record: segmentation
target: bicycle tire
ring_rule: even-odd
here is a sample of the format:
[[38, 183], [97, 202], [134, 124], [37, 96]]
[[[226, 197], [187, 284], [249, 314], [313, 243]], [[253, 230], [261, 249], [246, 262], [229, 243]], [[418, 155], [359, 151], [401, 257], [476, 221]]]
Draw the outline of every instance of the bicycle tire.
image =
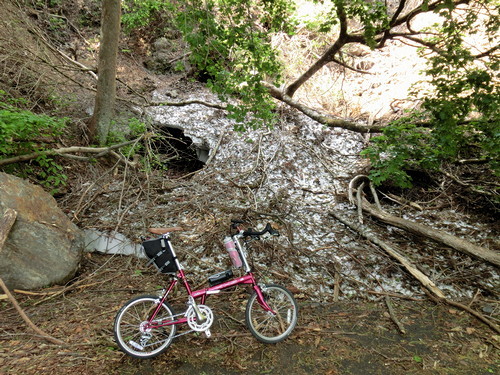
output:
[[259, 303], [255, 292], [249, 297], [246, 308], [245, 315], [246, 325], [254, 337], [258, 340], [264, 343], [272, 344], [280, 342], [287, 338], [296, 326], [298, 318], [298, 306], [291, 292], [287, 289], [281, 286], [273, 284], [269, 284], [261, 288], [265, 301], [276, 314], [266, 311]]
[[[164, 352], [170, 345], [176, 333], [176, 325], [167, 326], [156, 329], [144, 329], [143, 326], [157, 307], [159, 298], [152, 295], [142, 295], [134, 298], [128, 301], [118, 312], [115, 318], [114, 327], [114, 337], [119, 347], [123, 352], [132, 357], [145, 359], [154, 357]], [[174, 320], [174, 314], [172, 309], [168, 303], [164, 302], [155, 320], [160, 321]]]

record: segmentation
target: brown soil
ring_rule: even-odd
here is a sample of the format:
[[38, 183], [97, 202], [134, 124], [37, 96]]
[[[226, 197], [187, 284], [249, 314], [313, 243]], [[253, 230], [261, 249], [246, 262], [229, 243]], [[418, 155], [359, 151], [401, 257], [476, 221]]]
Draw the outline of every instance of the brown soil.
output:
[[[216, 318], [210, 339], [191, 333], [177, 338], [166, 352], [151, 360], [140, 360], [129, 357], [119, 351], [113, 339], [113, 320], [117, 311], [125, 301], [137, 295], [154, 293], [165, 281], [164, 277], [145, 265], [143, 261], [128, 257], [87, 254], [79, 276], [73, 282], [76, 286], [53, 298], [46, 294], [52, 290], [43, 289], [39, 295], [15, 294], [25, 311], [36, 325], [49, 334], [66, 342], [67, 346], [57, 346], [33, 334], [8, 301], [1, 302], [0, 328], [0, 374], [66, 374], [70, 371], [81, 374], [161, 374], [172, 372], [179, 374], [368, 374], [490, 374], [500, 371], [500, 362], [498, 336], [469, 315], [446, 306], [433, 304], [427, 300], [410, 300], [391, 298], [397, 316], [407, 333], [401, 334], [389, 316], [384, 299], [378, 301], [354, 300], [325, 304], [313, 301], [306, 295], [297, 293], [300, 310], [298, 326], [289, 339], [277, 345], [261, 344], [252, 337], [244, 325], [244, 309], [248, 295], [244, 289], [213, 297], [207, 303], [214, 311]], [[181, 311], [185, 300], [180, 298], [182, 290], [178, 290], [169, 298], [176, 311]]]
[[[383, 296], [378, 300], [368, 300], [360, 296], [333, 303], [323, 303], [303, 293], [296, 293], [300, 308], [298, 326], [289, 339], [277, 345], [264, 345], [255, 340], [244, 326], [244, 310], [248, 294], [242, 289], [209, 299], [208, 304], [216, 315], [211, 338], [190, 334], [177, 338], [166, 352], [152, 360], [133, 359], [120, 352], [113, 338], [113, 320], [118, 309], [129, 299], [137, 295], [154, 293], [166, 281], [143, 261], [128, 257], [87, 254], [77, 278], [71, 281], [72, 288], [60, 295], [46, 294], [63, 288], [39, 290], [38, 294], [13, 293], [36, 326], [68, 344], [64, 346], [55, 345], [34, 334], [7, 300], [0, 300], [0, 374], [65, 374], [72, 372], [84, 375], [100, 374], [162, 374], [172, 372], [179, 374], [284, 374], [492, 374], [500, 371], [500, 337], [470, 315], [444, 305], [436, 305], [426, 299], [418, 300], [392, 298], [396, 316], [407, 331], [402, 335], [390, 317]], [[67, 190], [59, 199], [60, 206], [83, 228], [118, 229], [133, 238], [137, 237], [136, 215], [122, 215], [119, 220], [105, 221], [102, 212], [115, 210], [118, 203], [130, 208], [138, 201], [137, 192], [144, 188], [130, 189], [117, 188], [114, 197], [109, 196], [116, 186], [104, 182], [90, 192], [84, 182], [100, 180], [101, 171], [98, 166], [67, 162], [65, 171], [70, 179]], [[209, 215], [217, 200], [202, 190], [196, 195], [191, 185], [185, 187], [185, 195], [195, 202], [196, 206], [191, 205], [180, 189], [176, 200], [179, 213], [186, 209], [199, 225], [194, 231], [215, 233], [224, 226]], [[124, 97], [128, 90], [144, 93], [160, 84], [134, 58], [121, 57], [119, 74], [127, 77], [128, 88], [120, 85], [118, 93]], [[152, 209], [141, 211], [142, 221], [151, 223], [165, 214], [160, 197], [141, 196], [141, 202], [148, 201]], [[498, 310], [498, 301], [481, 298], [481, 305], [476, 301], [470, 306], [480, 311], [490, 305]], [[18, 47], [25, 38], [19, 38], [3, 48], [11, 53], [31, 49]], [[79, 101], [82, 113], [92, 104], [92, 94], [86, 93]], [[181, 312], [185, 301], [174, 297], [173, 306]], [[169, 189], [169, 179], [165, 180], [155, 192]], [[474, 271], [474, 266], [465, 263], [456, 267]], [[458, 271], [443, 266], [439, 271], [448, 270], [454, 278]], [[276, 283], [293, 288], [285, 280], [273, 279]], [[28, 74], [21, 82], [32, 83], [33, 79]], [[84, 55], [85, 61], [94, 62], [93, 56]], [[17, 54], [12, 59], [27, 65]], [[0, 30], [11, 30], [13, 23]], [[83, 89], [70, 87], [73, 93]], [[486, 311], [496, 319], [495, 311]], [[12, 65], [18, 71], [29, 71]], [[475, 272], [485, 277], [478, 267]], [[195, 278], [195, 286], [203, 279]]]

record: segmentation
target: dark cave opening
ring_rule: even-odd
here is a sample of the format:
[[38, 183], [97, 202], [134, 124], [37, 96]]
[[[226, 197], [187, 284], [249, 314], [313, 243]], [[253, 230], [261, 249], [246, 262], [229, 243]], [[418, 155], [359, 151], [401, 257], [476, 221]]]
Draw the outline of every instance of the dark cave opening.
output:
[[169, 170], [181, 173], [188, 173], [197, 171], [203, 168], [208, 158], [208, 149], [198, 147], [193, 143], [192, 139], [185, 135], [183, 129], [164, 126], [161, 129], [161, 135], [160, 139], [154, 142], [155, 151], [161, 156], [161, 163], [163, 167]]

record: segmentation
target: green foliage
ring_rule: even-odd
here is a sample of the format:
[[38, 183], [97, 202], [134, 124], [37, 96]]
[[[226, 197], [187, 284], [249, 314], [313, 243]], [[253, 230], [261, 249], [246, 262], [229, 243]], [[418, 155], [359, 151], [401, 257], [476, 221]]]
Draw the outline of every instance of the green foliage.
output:
[[380, 33], [380, 31], [388, 29], [389, 25], [389, 18], [387, 12], [387, 8], [384, 2], [380, 1], [368, 2], [364, 0], [351, 0], [345, 1], [341, 0], [337, 0], [338, 3], [345, 7], [346, 16], [351, 19], [357, 19], [363, 26], [363, 32], [366, 42], [370, 47], [374, 48], [376, 44], [375, 39], [376, 35]]
[[[8, 96], [5, 92], [0, 90], [0, 159], [5, 159], [26, 154], [43, 151], [47, 149], [46, 142], [61, 134], [66, 125], [67, 119], [62, 117], [62, 119], [40, 114], [36, 114], [28, 110], [19, 108], [28, 104], [24, 99], [14, 99]], [[23, 166], [18, 164], [8, 165], [5, 168], [8, 172], [34, 176], [38, 177], [43, 185], [54, 190], [65, 185], [67, 176], [62, 173], [62, 167], [56, 163], [53, 159], [45, 155], [37, 158], [29, 166]]]
[[67, 180], [67, 176], [63, 172], [63, 167], [58, 164], [50, 157], [46, 155], [42, 155], [35, 159], [35, 160], [42, 169], [38, 172], [38, 175], [41, 180], [43, 185], [48, 188], [52, 189], [51, 193], [56, 193], [58, 189], [66, 185]]
[[[439, 47], [439, 52], [429, 58], [429, 67], [426, 72], [430, 78], [435, 91], [424, 98], [423, 107], [430, 112], [431, 127], [435, 135], [435, 140], [440, 142], [449, 157], [476, 157], [489, 161], [491, 168], [500, 176], [500, 115], [500, 92], [498, 81], [499, 55], [492, 52], [487, 59], [480, 59], [472, 53], [470, 46], [465, 40], [466, 35], [476, 33], [482, 22], [476, 13], [471, 11], [467, 12], [464, 17], [456, 17], [452, 9], [444, 8], [438, 11], [445, 21], [438, 35], [431, 40]], [[498, 14], [491, 13], [485, 33], [489, 39], [498, 32]]]
[[500, 176], [500, 95], [498, 81], [498, 73], [499, 61], [498, 54], [492, 53], [486, 58], [475, 56], [466, 38], [481, 28], [481, 24], [486, 24], [482, 31], [489, 40], [498, 32], [498, 13], [491, 12], [487, 22], [478, 19], [477, 9], [456, 12], [450, 2], [444, 2], [436, 11], [446, 20], [429, 41], [433, 43], [435, 53], [428, 57], [428, 67], [425, 72], [430, 79], [432, 91], [418, 93], [423, 104], [421, 114], [413, 114], [390, 125], [383, 133], [382, 137], [375, 137], [373, 144], [362, 153], [369, 157], [373, 164], [371, 176], [376, 184], [389, 180], [402, 187], [412, 186], [406, 170], [413, 169], [438, 169], [442, 163], [453, 163], [460, 159], [476, 159], [486, 161], [494, 174]]
[[[142, 135], [146, 132], [146, 124], [135, 118], [131, 118], [133, 119], [129, 119], [128, 123], [124, 125], [126, 129], [120, 129], [112, 130], [108, 136], [108, 144], [111, 145], [124, 142], [129, 139], [133, 139], [137, 138]], [[130, 158], [143, 151], [144, 147], [141, 141], [133, 144], [125, 146], [121, 148], [121, 153], [128, 158]]]
[[407, 171], [413, 169], [434, 169], [439, 167], [440, 160], [440, 149], [434, 146], [432, 134], [429, 130], [423, 127], [419, 127], [414, 124], [423, 118], [423, 113], [418, 113], [403, 118], [393, 123], [384, 129], [382, 135], [372, 138], [372, 142], [371, 146], [361, 152], [362, 155], [368, 157], [371, 162], [372, 168], [370, 172], [370, 178], [375, 185], [379, 185], [385, 181], [390, 181], [396, 185], [404, 188], [412, 186], [412, 181]]
[[164, 30], [161, 29], [161, 25], [165, 25], [170, 17], [170, 12], [171, 8], [170, 1], [166, 0], [126, 0], [122, 2], [123, 11], [122, 20], [124, 31], [129, 33], [135, 30], [147, 29], [147, 28], [155, 27], [160, 35]]
[[[260, 84], [264, 79], [279, 83], [281, 70], [276, 51], [271, 47], [270, 34], [277, 31], [292, 32], [294, 24], [289, 17], [294, 8], [291, 2], [284, 0], [207, 0], [202, 2], [193, 0], [176, 1], [160, 0], [126, 0], [123, 5], [124, 13], [122, 18], [125, 30], [129, 32], [156, 24], [173, 23], [182, 34], [191, 51], [190, 62], [194, 68], [199, 79], [205, 80], [210, 88], [222, 99], [228, 101], [230, 97], [238, 97], [238, 104], [233, 103], [229, 105], [230, 117], [237, 121], [239, 130], [249, 126], [256, 127], [264, 125], [270, 126], [275, 122], [274, 105], [267, 92]], [[180, 64], [176, 68], [184, 68]]]
[[[292, 8], [288, 1], [280, 0], [264, 0], [260, 1], [242, 0], [210, 0], [201, 5], [199, 1], [186, 1], [185, 6], [178, 14], [176, 22], [191, 50], [191, 63], [207, 81], [208, 86], [224, 100], [234, 97], [239, 99], [238, 104], [229, 104], [230, 116], [240, 124], [236, 127], [241, 130], [247, 126], [258, 127], [263, 125], [272, 126], [275, 118], [273, 111], [274, 106], [266, 90], [262, 87], [261, 82], [267, 80], [279, 82], [281, 75], [281, 68], [277, 55], [270, 42], [270, 34], [277, 30], [291, 31], [291, 25], [287, 20]], [[250, 118], [248, 112], [253, 114]]]
[[361, 24], [365, 41], [370, 47], [374, 48], [376, 44], [375, 38], [380, 32], [389, 28], [389, 20], [388, 11], [385, 3], [377, 0], [372, 2], [364, 0], [332, 0], [333, 5], [327, 17], [320, 27], [320, 31], [325, 32], [330, 31], [332, 27], [339, 24], [337, 12], [341, 11], [349, 19], [351, 23], [355, 22]]

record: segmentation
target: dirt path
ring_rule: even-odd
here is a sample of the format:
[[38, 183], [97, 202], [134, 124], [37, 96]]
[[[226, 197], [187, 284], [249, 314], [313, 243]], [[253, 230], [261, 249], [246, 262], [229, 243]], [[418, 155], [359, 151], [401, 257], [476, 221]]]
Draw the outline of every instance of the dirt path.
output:
[[[267, 345], [257, 342], [244, 327], [244, 309], [247, 297], [246, 291], [242, 289], [210, 299], [207, 304], [214, 309], [216, 318], [210, 339], [192, 334], [177, 338], [167, 352], [152, 360], [137, 360], [126, 356], [117, 349], [112, 337], [112, 324], [116, 311], [125, 301], [134, 296], [154, 291], [162, 282], [162, 277], [144, 266], [143, 262], [125, 257], [93, 255], [87, 258], [81, 273], [79, 286], [57, 297], [42, 301], [49, 296], [37, 295], [15, 294], [32, 320], [48, 333], [68, 343], [67, 347], [55, 346], [32, 334], [8, 302], [0, 301], [0, 374], [66, 374], [71, 371], [80, 374], [187, 374], [294, 374], [487, 374], [500, 373], [499, 338], [470, 316], [445, 306], [437, 306], [427, 300], [417, 301], [392, 299], [396, 315], [408, 333], [402, 335], [390, 318], [384, 301], [342, 301], [338, 303], [325, 303], [310, 300], [306, 295], [299, 295], [300, 315], [298, 327], [289, 339], [279, 345]], [[173, 296], [173, 306], [180, 310], [184, 303]]]

